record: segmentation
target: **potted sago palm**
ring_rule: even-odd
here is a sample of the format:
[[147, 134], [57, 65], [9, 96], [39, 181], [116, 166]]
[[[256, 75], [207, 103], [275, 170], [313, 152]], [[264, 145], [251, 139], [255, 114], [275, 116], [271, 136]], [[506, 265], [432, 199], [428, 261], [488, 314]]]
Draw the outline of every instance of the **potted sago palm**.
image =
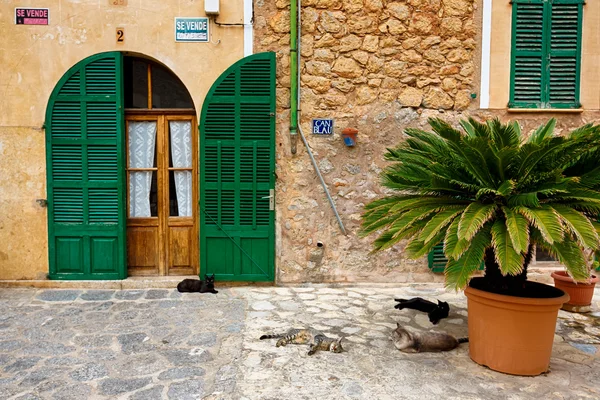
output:
[[[599, 280], [597, 272], [596, 274], [592, 273], [587, 281], [578, 282], [569, 276], [568, 271], [564, 270], [565, 271], [556, 271], [551, 274], [554, 281], [554, 286], [562, 290], [568, 294], [570, 298], [569, 301], [563, 304], [562, 308], [567, 311], [584, 313], [592, 310], [591, 305], [596, 284]], [[593, 269], [597, 269], [600, 264], [597, 260], [595, 260], [592, 253], [588, 251], [588, 256]]]
[[[385, 154], [385, 159], [392, 163], [382, 171], [382, 184], [395, 193], [366, 204], [360, 235], [379, 234], [373, 243], [375, 251], [385, 250], [404, 241], [406, 254], [414, 259], [424, 256], [441, 242], [448, 262], [444, 271], [447, 286], [456, 290], [464, 289], [468, 300], [469, 350], [473, 361], [498, 371], [520, 375], [536, 375], [548, 371], [558, 310], [570, 298], [564, 292], [551, 286], [527, 280], [527, 269], [537, 245], [544, 248], [561, 262], [574, 280], [583, 281], [589, 278], [591, 265], [583, 252], [598, 252], [600, 245], [597, 222], [600, 211], [600, 126], [586, 125], [560, 137], [554, 134], [555, 120], [551, 120], [526, 137], [517, 122], [505, 124], [496, 119], [482, 123], [472, 119], [461, 122], [462, 131], [439, 119], [429, 119], [433, 133], [417, 129], [405, 129], [406, 140]], [[484, 276], [471, 278], [483, 261], [485, 265]]]

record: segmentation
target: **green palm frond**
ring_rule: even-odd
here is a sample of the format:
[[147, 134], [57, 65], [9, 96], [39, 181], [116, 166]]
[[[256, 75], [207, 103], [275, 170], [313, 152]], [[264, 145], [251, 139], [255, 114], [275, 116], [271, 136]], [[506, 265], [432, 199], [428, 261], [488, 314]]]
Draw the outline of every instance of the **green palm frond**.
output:
[[552, 204], [552, 207], [568, 230], [574, 235], [580, 247], [596, 248], [599, 247], [599, 237], [591, 221], [581, 213], [567, 206], [556, 204]]
[[600, 252], [600, 215], [600, 125], [588, 124], [564, 136], [554, 135], [556, 120], [550, 120], [526, 138], [517, 122], [504, 124], [497, 120], [482, 122], [472, 119], [461, 122], [462, 132], [440, 119], [429, 119], [432, 132], [414, 128], [405, 129], [405, 140], [396, 147], [388, 149], [383, 158], [390, 163], [381, 173], [381, 184], [397, 194], [367, 203], [362, 218], [360, 236], [378, 234], [373, 244], [374, 251], [384, 250], [406, 240], [405, 253], [411, 257], [421, 257], [443, 240], [444, 253], [448, 259], [447, 278], [448, 285], [457, 288], [464, 287], [472, 273], [477, 269], [486, 249], [491, 247], [496, 259], [487, 267], [500, 269], [501, 273], [511, 275], [522, 273], [525, 254], [536, 244], [546, 249], [563, 263], [574, 277], [582, 277], [589, 268], [583, 256], [584, 252]]
[[519, 253], [525, 252], [529, 245], [529, 225], [527, 219], [522, 215], [507, 207], [502, 207], [506, 220], [507, 231], [511, 239], [514, 249]]
[[523, 267], [524, 256], [513, 247], [512, 240], [510, 236], [504, 220], [498, 219], [493, 225], [491, 229], [492, 239], [492, 244], [494, 251], [496, 261], [500, 267], [501, 273], [508, 275], [517, 275], [522, 271]]
[[445, 232], [444, 228], [454, 220], [456, 216], [463, 212], [465, 207], [463, 206], [458, 206], [458, 209], [454, 208], [445, 210], [440, 212], [432, 218], [431, 218], [427, 224], [421, 232], [418, 239], [424, 242], [428, 242], [441, 231], [441, 232]]
[[461, 217], [458, 227], [458, 238], [461, 239], [470, 240], [477, 232], [493, 215], [497, 207], [496, 204], [491, 204], [485, 205], [478, 202], [473, 202], [466, 208]]
[[554, 243], [554, 245], [549, 247], [550, 253], [566, 266], [568, 271], [572, 278], [578, 281], [586, 280], [589, 276], [589, 267], [583, 251], [577, 244], [576, 241], [566, 240], [560, 243]]
[[551, 244], [562, 241], [564, 232], [558, 216], [551, 207], [545, 206], [541, 208], [537, 208], [515, 207], [515, 211], [519, 213], [525, 217], [531, 225], [535, 226], [541, 233], [545, 241]]
[[551, 138], [556, 124], [556, 119], [552, 118], [544, 125], [539, 127], [528, 139], [528, 143], [540, 144], [546, 139]]
[[472, 239], [467, 250], [457, 259], [450, 259], [445, 269], [446, 283], [447, 288], [458, 290], [466, 286], [473, 273], [479, 269], [479, 266], [484, 257], [484, 253], [491, 240], [490, 229], [486, 228], [479, 231]]

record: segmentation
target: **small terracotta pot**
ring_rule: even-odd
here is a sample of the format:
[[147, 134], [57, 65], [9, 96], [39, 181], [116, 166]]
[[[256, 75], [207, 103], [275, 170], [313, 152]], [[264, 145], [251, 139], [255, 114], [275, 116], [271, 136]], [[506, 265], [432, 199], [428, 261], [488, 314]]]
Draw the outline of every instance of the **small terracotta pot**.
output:
[[560, 289], [569, 294], [570, 299], [566, 304], [574, 306], [587, 306], [591, 305], [595, 286], [599, 279], [596, 275], [592, 275], [589, 283], [577, 283], [570, 277], [566, 271], [557, 271], [550, 274], [554, 280], [555, 287]]
[[[469, 286], [465, 291], [468, 301], [469, 354], [472, 360], [493, 370], [510, 374], [532, 376], [541, 374], [548, 370], [551, 356], [558, 312], [563, 303], [569, 300], [569, 295], [559, 290], [555, 290], [558, 297], [548, 298], [524, 298], [490, 293]], [[543, 285], [553, 289], [550, 285]]]

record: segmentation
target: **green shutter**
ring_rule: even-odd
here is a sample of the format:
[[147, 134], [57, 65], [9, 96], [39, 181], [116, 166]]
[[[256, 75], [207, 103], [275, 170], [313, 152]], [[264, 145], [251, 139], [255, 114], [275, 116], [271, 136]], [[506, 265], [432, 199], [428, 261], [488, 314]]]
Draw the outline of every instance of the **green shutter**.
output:
[[[448, 260], [444, 253], [444, 244], [442, 241], [440, 244], [436, 245], [428, 255], [428, 266], [431, 271], [435, 273], [443, 273], [448, 262]], [[479, 270], [485, 270], [485, 264], [483, 261], [480, 265]]]
[[548, 99], [550, 108], [577, 108], [581, 106], [579, 100], [579, 88], [581, 53], [582, 21], [582, 9], [583, 1], [563, 0], [554, 0], [551, 6], [551, 15], [550, 40], [548, 40], [549, 54], [549, 68]]
[[433, 247], [435, 248], [428, 254], [428, 267], [435, 273], [443, 273], [445, 268], [448, 261], [444, 254], [443, 249], [443, 242]]
[[244, 58], [232, 66], [219, 77], [208, 93], [203, 106], [200, 128], [201, 169], [200, 196], [200, 247], [201, 273], [215, 273], [217, 280], [256, 281], [272, 281], [274, 277], [274, 211], [270, 209], [269, 197], [274, 188], [275, 85], [275, 53], [262, 53]]
[[50, 98], [46, 118], [47, 179], [50, 279], [124, 279], [126, 275], [125, 242], [124, 154], [123, 147], [122, 68], [121, 53], [114, 52], [95, 55], [82, 61], [68, 71], [58, 83]]
[[581, 41], [582, 0], [513, 0], [513, 26], [511, 60], [511, 82], [509, 108], [579, 108], [579, 88]]

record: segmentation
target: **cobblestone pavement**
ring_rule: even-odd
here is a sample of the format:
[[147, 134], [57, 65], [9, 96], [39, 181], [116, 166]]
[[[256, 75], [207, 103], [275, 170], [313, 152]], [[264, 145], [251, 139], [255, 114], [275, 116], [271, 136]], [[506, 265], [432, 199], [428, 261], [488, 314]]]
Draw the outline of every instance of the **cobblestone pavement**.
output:
[[[457, 336], [466, 336], [466, 300], [463, 294], [446, 293], [439, 285], [406, 285], [400, 288], [332, 287], [317, 285], [308, 287], [219, 288], [219, 294], [181, 294], [171, 289], [125, 290], [52, 290], [0, 289], [0, 399], [124, 399], [141, 400], [164, 399], [290, 399], [600, 399], [600, 291], [596, 290], [594, 313], [583, 315], [560, 311], [550, 373], [537, 377], [518, 377], [501, 374], [479, 366], [468, 358], [468, 344], [448, 353], [405, 354], [396, 350], [388, 338], [397, 321], [420, 330], [446, 331]], [[290, 345], [276, 349], [274, 341], [258, 341], [261, 334], [305, 326], [316, 328], [333, 337], [345, 336], [344, 354], [320, 352], [307, 357], [307, 346]], [[451, 306], [451, 315], [433, 328], [424, 314], [411, 310], [395, 311], [393, 298], [399, 296], [407, 298], [417, 296], [447, 300]]]

